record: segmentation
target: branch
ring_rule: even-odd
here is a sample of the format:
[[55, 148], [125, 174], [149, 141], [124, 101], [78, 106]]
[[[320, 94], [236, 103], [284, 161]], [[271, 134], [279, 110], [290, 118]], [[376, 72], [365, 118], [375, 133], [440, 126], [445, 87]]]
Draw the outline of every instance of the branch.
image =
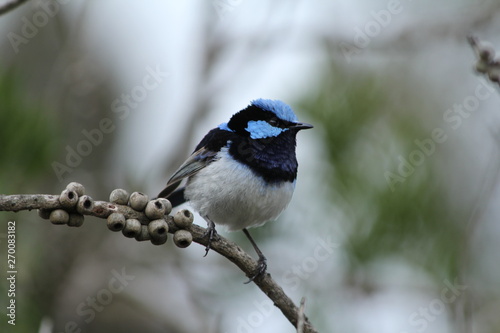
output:
[[[124, 229], [129, 220], [139, 221], [143, 230], [148, 229], [147, 225], [152, 225], [152, 213], [147, 208], [162, 200], [167, 202], [166, 207], [171, 204], [165, 199], [158, 199], [149, 201], [145, 195], [135, 192], [130, 196], [123, 190], [114, 190], [111, 194], [110, 198], [112, 202], [100, 201], [95, 201], [84, 193], [83, 185], [72, 183], [59, 195], [36, 194], [30, 195], [0, 195], [0, 211], [17, 211], [38, 209], [40, 217], [51, 220], [53, 224], [67, 224], [71, 226], [81, 226], [83, 221], [83, 215], [87, 215], [107, 219], [109, 229], [113, 231], [123, 231], [126, 236]], [[273, 302], [275, 306], [279, 308], [286, 318], [297, 328], [299, 320], [303, 320], [303, 333], [313, 333], [317, 332], [303, 313], [285, 293], [281, 287], [273, 280], [270, 274], [267, 273], [256, 277], [253, 281]], [[168, 215], [172, 206], [162, 210], [162, 218], [155, 217], [154, 221], [166, 222], [168, 233], [174, 234], [174, 243], [176, 232], [184, 229], [190, 233], [194, 242], [206, 246], [208, 239], [204, 237], [206, 229], [196, 225], [192, 224], [192, 214], [186, 210], [178, 212], [175, 216]], [[230, 241], [219, 235], [217, 239], [212, 241], [211, 249], [230, 260], [250, 278], [258, 268], [258, 263], [235, 243]], [[138, 234], [136, 240], [148, 240], [157, 245], [165, 243], [166, 237], [162, 243], [155, 243], [152, 235], [145, 235]], [[188, 216], [187, 211], [191, 217], [191, 223], [178, 222], [176, 217], [184, 215]], [[137, 209], [135, 198], [142, 199], [141, 209]], [[69, 219], [76, 216], [79, 223], [72, 223]], [[186, 243], [180, 245], [176, 242], [178, 247], [187, 247]], [[75, 184], [81, 188], [74, 187]]]
[[298, 314], [298, 322], [296, 326], [297, 328], [297, 333], [304, 333], [305, 315], [305, 297], [302, 297]]
[[9, 2], [8, 2], [1, 6], [0, 7], [0, 15], [2, 15], [16, 8], [24, 3], [28, 1], [29, 0], [13, 0]]
[[475, 70], [479, 73], [486, 75], [492, 83], [497, 83], [500, 87], [500, 59], [495, 57], [495, 52], [494, 48], [491, 43], [482, 41], [474, 36], [468, 36], [468, 41], [475, 53], [477, 58], [477, 61], [475, 65]]

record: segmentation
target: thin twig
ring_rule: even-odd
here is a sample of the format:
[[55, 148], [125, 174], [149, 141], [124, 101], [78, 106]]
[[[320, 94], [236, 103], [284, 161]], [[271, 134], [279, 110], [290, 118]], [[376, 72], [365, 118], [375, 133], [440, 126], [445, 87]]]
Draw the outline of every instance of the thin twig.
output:
[[297, 332], [298, 333], [302, 333], [304, 332], [305, 316], [305, 297], [302, 297], [298, 313]]
[[[0, 211], [12, 211], [16, 212], [24, 210], [41, 209], [49, 210], [60, 209], [69, 210], [60, 204], [58, 195], [34, 194], [36, 195], [0, 195]], [[267, 273], [257, 277], [253, 281], [273, 302], [275, 306], [279, 308], [287, 319], [297, 328], [298, 320], [299, 309], [285, 293], [281, 287], [272, 279], [271, 275]], [[218, 239], [211, 242], [211, 249], [216, 252], [227, 258], [242, 270], [248, 277], [253, 276], [258, 267], [258, 262], [245, 252], [235, 243], [230, 241], [219, 235]], [[83, 214], [105, 219], [112, 213], [121, 213], [128, 219], [138, 219], [142, 224], [147, 224], [149, 220], [143, 212], [135, 211], [131, 207], [112, 203], [104, 201], [94, 201], [94, 207], [91, 211]], [[204, 246], [207, 246], [207, 238], [204, 237], [206, 229], [193, 224], [186, 230], [190, 231], [193, 237], [193, 241]], [[313, 333], [317, 332], [313, 327], [306, 316], [304, 316], [303, 333]], [[165, 218], [169, 228], [169, 233], [175, 233], [179, 228], [175, 225], [171, 216]]]
[[496, 58], [496, 52], [491, 44], [491, 43], [482, 41], [478, 38], [474, 36], [468, 36], [467, 39], [471, 47], [475, 53], [477, 60], [475, 66], [475, 70], [479, 73], [484, 74], [492, 82], [500, 85], [500, 59]]
[[11, 1], [6, 3], [1, 6], [0, 7], [0, 15], [2, 15], [16, 8], [24, 3], [28, 1], [29, 0], [13, 0]]

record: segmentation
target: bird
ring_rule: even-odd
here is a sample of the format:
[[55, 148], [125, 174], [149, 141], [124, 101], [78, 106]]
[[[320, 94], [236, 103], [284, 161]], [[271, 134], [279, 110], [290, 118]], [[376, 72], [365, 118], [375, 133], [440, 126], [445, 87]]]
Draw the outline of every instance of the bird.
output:
[[174, 207], [187, 201], [207, 223], [207, 230], [204, 237], [208, 237], [205, 256], [209, 253], [212, 243], [218, 236], [215, 225], [226, 226], [229, 231], [242, 230], [249, 240], [258, 255], [258, 265], [255, 274], [249, 277], [247, 284], [267, 270], [267, 260], [246, 228], [261, 226], [271, 220], [275, 220], [289, 204], [296, 184], [298, 165], [296, 154], [296, 135], [301, 130], [313, 128], [311, 124], [299, 122], [291, 107], [280, 100], [264, 99], [255, 99], [245, 108], [234, 114], [227, 123], [223, 123], [206, 134], [189, 157], [173, 174], [167, 182], [166, 186], [157, 196], [169, 199]]

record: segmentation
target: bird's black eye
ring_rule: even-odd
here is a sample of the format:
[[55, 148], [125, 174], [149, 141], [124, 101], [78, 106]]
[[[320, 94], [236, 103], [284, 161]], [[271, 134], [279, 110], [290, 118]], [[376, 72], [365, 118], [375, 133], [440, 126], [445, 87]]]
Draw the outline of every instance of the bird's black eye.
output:
[[268, 122], [271, 126], [273, 126], [277, 127], [279, 123], [277, 119], [275, 118], [271, 118], [273, 119], [269, 119]]

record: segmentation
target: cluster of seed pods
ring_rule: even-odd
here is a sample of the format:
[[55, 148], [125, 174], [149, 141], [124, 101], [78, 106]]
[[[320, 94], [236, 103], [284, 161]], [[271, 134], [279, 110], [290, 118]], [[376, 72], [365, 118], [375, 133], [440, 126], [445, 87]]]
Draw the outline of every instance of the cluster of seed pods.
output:
[[[193, 239], [192, 234], [188, 230], [192, 223], [194, 218], [192, 213], [186, 209], [178, 211], [174, 216], [170, 216], [172, 209], [170, 201], [164, 198], [160, 198], [149, 200], [148, 196], [139, 192], [129, 193], [122, 189], [116, 189], [111, 192], [109, 200], [111, 204], [128, 206], [135, 211], [144, 213], [148, 221], [131, 218], [120, 212], [113, 212], [107, 218], [107, 226], [109, 230], [122, 233], [125, 237], [134, 238], [138, 241], [149, 241], [155, 245], [161, 245], [167, 243], [169, 227], [166, 219], [171, 219], [178, 229], [174, 232], [173, 239], [176, 246], [184, 248], [190, 245]], [[85, 188], [80, 183], [72, 182], [62, 192], [58, 199], [63, 208], [51, 210], [40, 209], [39, 214], [42, 218], [50, 220], [55, 225], [67, 225], [73, 227], [79, 227], [83, 225], [85, 215], [90, 215], [94, 208], [94, 202], [92, 198], [85, 194]]]

